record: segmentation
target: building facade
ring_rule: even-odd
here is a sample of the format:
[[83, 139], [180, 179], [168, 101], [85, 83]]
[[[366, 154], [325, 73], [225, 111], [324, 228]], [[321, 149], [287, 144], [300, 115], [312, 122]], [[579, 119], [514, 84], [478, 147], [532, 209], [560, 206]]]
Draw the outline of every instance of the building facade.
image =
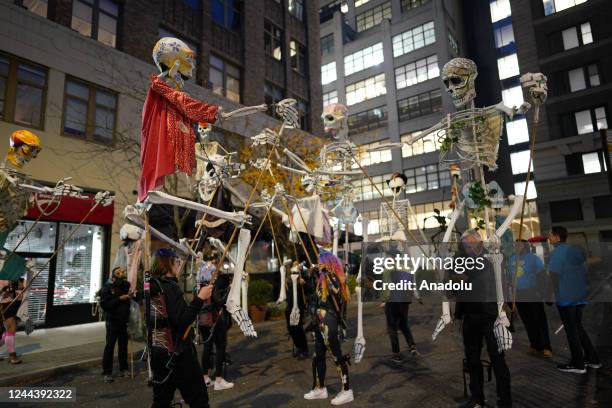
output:
[[[399, 142], [439, 122], [445, 114], [455, 109], [440, 79], [441, 67], [449, 60], [464, 53], [463, 26], [459, 1], [425, 0], [350, 0], [346, 1], [322, 1], [320, 5], [321, 37], [321, 80], [324, 105], [335, 102], [348, 105], [350, 137], [358, 146], [370, 147], [389, 142]], [[451, 181], [449, 171], [439, 166], [439, 142], [432, 134], [411, 146], [374, 152], [362, 158], [361, 163], [385, 196], [391, 199], [392, 194], [386, 183], [393, 173], [404, 173], [407, 178], [407, 190], [400, 199], [409, 197], [419, 225], [410, 224], [411, 229], [423, 228], [424, 219], [434, 215], [434, 208], [445, 214], [449, 214], [450, 188]], [[360, 213], [369, 219], [368, 232], [375, 237], [385, 230], [385, 217], [380, 216], [381, 199], [375, 188], [365, 179], [354, 181], [355, 204]], [[438, 224], [432, 219], [424, 226], [434, 228]], [[355, 232], [362, 233], [358, 224]]]
[[608, 144], [607, 138], [612, 99], [612, 28], [609, 23], [612, 18], [612, 8], [607, 0], [518, 0], [509, 2], [497, 0], [498, 6], [504, 10], [502, 19], [511, 18], [514, 23], [514, 37], [519, 68], [521, 72], [542, 72], [548, 77], [549, 97], [542, 113], [536, 141], [534, 163], [535, 189], [540, 220], [544, 233], [555, 225], [565, 225], [571, 233], [571, 239], [588, 247], [596, 254], [600, 241], [610, 241], [612, 234], [612, 198], [610, 194]]
[[[116, 196], [115, 208], [97, 210], [73, 233], [84, 212], [77, 210], [75, 203], [66, 199], [53, 217], [45, 217], [16, 251], [34, 260], [40, 267], [49, 263], [34, 284], [30, 304], [30, 313], [38, 325], [55, 326], [89, 321], [95, 296], [111, 266], [120, 242], [118, 233], [123, 221], [121, 216], [124, 206], [135, 202], [139, 168], [141, 113], [150, 75], [157, 73], [150, 54], [160, 36], [178, 35], [192, 45], [198, 56], [196, 79], [186, 82], [186, 92], [198, 99], [223, 106], [226, 112], [246, 104], [259, 104], [271, 101], [265, 84], [273, 84], [280, 89], [276, 98], [295, 97], [303, 102], [301, 110], [306, 113], [305, 127], [317, 128], [321, 110], [320, 87], [309, 88], [310, 69], [318, 85], [318, 50], [314, 56], [296, 45], [298, 41], [305, 45], [318, 29], [317, 11], [309, 18], [310, 2], [265, 1], [276, 13], [260, 7], [258, 29], [247, 26], [256, 22], [246, 17], [255, 2], [143, 1], [19, 0], [0, 2], [0, 131], [8, 148], [8, 138], [13, 131], [24, 128], [33, 131], [41, 137], [43, 150], [24, 170], [37, 182], [50, 185], [65, 177], [73, 177], [70, 182], [91, 192], [110, 189]], [[276, 128], [281, 124], [269, 115], [258, 113], [245, 120], [227, 121], [219, 131], [249, 138], [267, 127]], [[7, 241], [7, 247], [14, 248], [38, 216], [31, 210]], [[264, 27], [268, 20], [276, 24], [277, 43], [269, 50]], [[277, 53], [276, 77], [261, 67]], [[201, 7], [196, 14], [186, 7]], [[222, 17], [226, 27], [218, 27]], [[48, 263], [55, 250], [59, 254]], [[309, 108], [314, 100], [316, 108]]]

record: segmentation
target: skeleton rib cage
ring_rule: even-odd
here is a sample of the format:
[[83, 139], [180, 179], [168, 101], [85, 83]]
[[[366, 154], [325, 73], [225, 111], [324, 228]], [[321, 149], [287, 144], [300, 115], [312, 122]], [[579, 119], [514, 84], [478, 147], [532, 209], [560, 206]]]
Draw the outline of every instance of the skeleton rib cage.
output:
[[[408, 199], [395, 201], [390, 207], [389, 203], [383, 202], [381, 203], [379, 212], [380, 226], [380, 231], [381, 235], [391, 237], [399, 231], [403, 229], [403, 227], [397, 216], [401, 217], [402, 222], [412, 230], [410, 215], [411, 207]], [[394, 208], [397, 217], [393, 212], [391, 206]]]
[[466, 109], [447, 116], [445, 127], [434, 132], [440, 145], [440, 164], [446, 167], [454, 163], [461, 163], [464, 169], [470, 168], [481, 165], [487, 166], [490, 170], [495, 170], [500, 139], [503, 131], [503, 115], [492, 107]]

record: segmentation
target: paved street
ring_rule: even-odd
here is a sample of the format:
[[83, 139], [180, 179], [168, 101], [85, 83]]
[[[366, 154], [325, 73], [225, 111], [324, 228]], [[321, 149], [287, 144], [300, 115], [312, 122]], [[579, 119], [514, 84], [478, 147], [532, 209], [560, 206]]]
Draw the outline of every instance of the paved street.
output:
[[[351, 367], [351, 385], [357, 397], [353, 407], [453, 407], [462, 400], [463, 388], [461, 371], [462, 351], [458, 325], [446, 329], [435, 344], [430, 341], [431, 329], [437, 316], [437, 309], [413, 304], [411, 312], [412, 328], [422, 356], [413, 360], [405, 353], [406, 360], [401, 366], [388, 361], [389, 346], [384, 326], [384, 312], [368, 304], [365, 315], [367, 347], [365, 361]], [[284, 322], [271, 322], [259, 327], [259, 340], [244, 339], [234, 327], [231, 332], [229, 351], [234, 362], [229, 371], [229, 378], [237, 383], [235, 389], [221, 392], [210, 391], [211, 406], [216, 407], [318, 407], [329, 406], [329, 402], [321, 401], [308, 403], [301, 398], [311, 383], [311, 361], [296, 361], [290, 356], [291, 346], [285, 335]], [[604, 368], [590, 371], [587, 375], [566, 374], [555, 371], [555, 364], [566, 361], [568, 354], [563, 331], [552, 337], [556, 356], [550, 361], [527, 355], [526, 335], [518, 322], [515, 345], [508, 358], [512, 376], [515, 407], [612, 407], [612, 354], [601, 344], [609, 345], [610, 323], [601, 319], [610, 319], [609, 306], [600, 305], [592, 306], [587, 323], [591, 327], [601, 327], [603, 331], [597, 336], [601, 351], [608, 351], [604, 356]], [[103, 384], [99, 369], [83, 369], [35, 384], [40, 385], [77, 387], [78, 407], [146, 407], [151, 402], [151, 391], [145, 384], [146, 373], [143, 364], [137, 364], [137, 379], [118, 379], [112, 384]], [[338, 391], [339, 380], [330, 359], [327, 374], [329, 392], [333, 395]], [[488, 400], [495, 401], [494, 381], [486, 384]], [[559, 327], [555, 310], [548, 308], [552, 328]], [[353, 340], [344, 344], [344, 351], [348, 352]]]

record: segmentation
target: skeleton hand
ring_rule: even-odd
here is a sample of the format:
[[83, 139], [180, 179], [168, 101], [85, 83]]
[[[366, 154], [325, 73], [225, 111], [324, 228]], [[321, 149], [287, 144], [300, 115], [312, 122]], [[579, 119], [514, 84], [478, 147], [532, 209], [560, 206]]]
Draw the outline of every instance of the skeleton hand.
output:
[[526, 73], [520, 77], [522, 87], [528, 90], [533, 102], [536, 104], [542, 104], [546, 101], [547, 97], [548, 90], [547, 85], [547, 78], [544, 74], [540, 73]]
[[529, 103], [525, 101], [524, 101], [516, 111], [516, 114], [524, 115], [530, 109], [532, 105]]
[[98, 203], [99, 203], [104, 207], [108, 206], [114, 201], [115, 197], [111, 195], [109, 191], [101, 191], [95, 194], [94, 200]]
[[82, 195], [84, 189], [65, 183], [72, 178], [68, 177], [58, 181], [55, 186], [53, 190], [53, 196], [67, 196], [81, 198], [88, 198]]
[[512, 335], [508, 329], [510, 323], [504, 311], [502, 311], [498, 317], [494, 324], [494, 333], [497, 343], [499, 352], [510, 350], [513, 342]]
[[264, 145], [268, 144], [273, 146], [277, 146], [280, 142], [280, 138], [278, 134], [272, 130], [266, 127], [263, 131], [256, 135], [251, 137], [252, 143], [253, 146]]
[[363, 358], [365, 351], [366, 342], [364, 337], [362, 336], [358, 336], [355, 340], [353, 349], [354, 353], [354, 360], [355, 364], [358, 364]]
[[440, 332], [450, 323], [451, 323], [452, 319], [450, 313], [450, 308], [448, 302], [443, 302], [442, 307], [443, 305], [443, 311], [442, 315], [437, 323], [436, 327], [432, 335], [432, 340], [435, 341]]
[[284, 99], [278, 102], [275, 107], [277, 113], [283, 120], [286, 128], [300, 129], [299, 119], [300, 115], [298, 111], [295, 106], [297, 103], [295, 99], [289, 98], [288, 99]]
[[293, 306], [290, 315], [290, 326], [296, 326], [299, 324], [300, 316], [300, 312], [298, 307], [298, 303], [297, 292], [298, 288], [297, 281], [299, 277], [299, 273], [293, 273], [295, 266], [291, 269], [292, 275], [291, 273], [292, 287], [292, 292]]

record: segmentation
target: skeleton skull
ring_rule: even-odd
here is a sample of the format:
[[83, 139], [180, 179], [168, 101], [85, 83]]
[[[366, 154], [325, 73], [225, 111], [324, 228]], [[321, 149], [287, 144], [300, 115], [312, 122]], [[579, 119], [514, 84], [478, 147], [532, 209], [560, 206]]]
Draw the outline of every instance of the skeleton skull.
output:
[[157, 67], [161, 74], [167, 74], [168, 78], [173, 81], [177, 89], [181, 89], [185, 80], [190, 79], [193, 75], [193, 71], [195, 67], [194, 54], [187, 44], [176, 38], [168, 37], [164, 37], [157, 42], [152, 53], [153, 59]]
[[472, 60], [464, 58], [454, 58], [445, 64], [442, 70], [442, 80], [447, 90], [451, 95], [454, 104], [457, 108], [461, 108], [470, 102], [476, 97], [475, 80], [478, 74], [476, 64]]
[[33, 133], [27, 130], [17, 130], [10, 136], [10, 147], [6, 157], [11, 164], [20, 169], [33, 158], [36, 158], [41, 149], [39, 137]]
[[347, 118], [347, 114], [348, 110], [346, 106], [338, 103], [335, 103], [325, 106], [321, 117], [323, 121], [325, 132], [331, 133], [334, 138], [337, 139], [341, 136], [346, 136], [348, 131]]

